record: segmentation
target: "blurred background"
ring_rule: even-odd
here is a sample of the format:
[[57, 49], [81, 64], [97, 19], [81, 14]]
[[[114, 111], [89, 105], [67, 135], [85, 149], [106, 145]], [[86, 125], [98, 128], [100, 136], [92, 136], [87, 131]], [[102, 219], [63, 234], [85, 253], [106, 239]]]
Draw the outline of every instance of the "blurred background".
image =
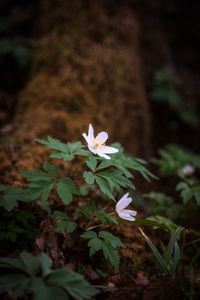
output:
[[21, 157], [23, 152], [23, 163], [39, 164], [41, 153], [37, 153], [34, 138], [45, 138], [48, 134], [63, 141], [80, 139], [82, 132], [86, 131], [91, 121], [96, 131], [105, 130], [109, 132], [111, 141], [119, 141], [130, 154], [148, 159], [158, 155], [158, 149], [168, 144], [178, 144], [199, 153], [199, 99], [200, 95], [199, 78], [199, 51], [200, 46], [198, 10], [199, 6], [196, 1], [181, 1], [170, 0], [166, 2], [155, 0], [98, 1], [32, 0], [2, 0], [0, 4], [0, 131], [2, 148], [1, 155], [2, 166], [5, 170], [22, 167]]

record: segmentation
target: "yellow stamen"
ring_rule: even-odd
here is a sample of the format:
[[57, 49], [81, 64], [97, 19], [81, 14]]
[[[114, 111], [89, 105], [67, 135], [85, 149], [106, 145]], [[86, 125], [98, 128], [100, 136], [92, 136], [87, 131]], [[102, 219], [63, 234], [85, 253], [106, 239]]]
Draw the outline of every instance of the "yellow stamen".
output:
[[105, 147], [105, 143], [102, 142], [102, 140], [96, 137], [95, 139], [94, 137], [93, 143], [93, 147], [97, 149], [103, 149]]

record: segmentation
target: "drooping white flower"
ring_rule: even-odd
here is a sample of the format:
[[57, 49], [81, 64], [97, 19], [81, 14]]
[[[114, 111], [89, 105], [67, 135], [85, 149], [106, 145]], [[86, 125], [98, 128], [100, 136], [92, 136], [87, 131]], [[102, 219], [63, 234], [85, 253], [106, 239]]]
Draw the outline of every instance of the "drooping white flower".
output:
[[111, 157], [105, 154], [109, 154], [118, 152], [118, 149], [114, 148], [115, 147], [106, 146], [105, 143], [108, 138], [108, 136], [107, 132], [101, 131], [95, 138], [94, 135], [94, 130], [91, 124], [89, 124], [88, 136], [86, 133], [83, 133], [83, 137], [84, 137], [88, 145], [87, 145], [90, 151], [98, 155], [107, 159], [110, 159]]
[[128, 197], [129, 193], [127, 193], [120, 199], [116, 205], [116, 211], [120, 218], [131, 221], [135, 221], [135, 218], [132, 216], [134, 216], [138, 213], [137, 212], [133, 210], [125, 209], [132, 201], [132, 198]]
[[182, 169], [182, 171], [185, 176], [189, 176], [193, 174], [195, 171], [195, 167], [193, 165], [189, 164], [185, 165]]

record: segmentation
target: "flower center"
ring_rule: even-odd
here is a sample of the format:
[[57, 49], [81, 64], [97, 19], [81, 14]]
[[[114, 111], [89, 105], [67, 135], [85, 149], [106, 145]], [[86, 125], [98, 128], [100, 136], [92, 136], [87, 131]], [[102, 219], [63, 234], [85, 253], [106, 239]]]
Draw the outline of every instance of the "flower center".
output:
[[102, 142], [102, 140], [96, 137], [96, 138], [93, 139], [93, 147], [97, 149], [103, 149], [105, 147], [105, 143]]

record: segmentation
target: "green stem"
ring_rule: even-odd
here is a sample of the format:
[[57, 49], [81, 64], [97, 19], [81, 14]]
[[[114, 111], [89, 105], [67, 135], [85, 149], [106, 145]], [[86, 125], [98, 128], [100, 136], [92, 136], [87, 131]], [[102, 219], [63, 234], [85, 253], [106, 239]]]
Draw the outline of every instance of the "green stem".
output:
[[96, 217], [105, 217], [116, 214], [115, 210], [114, 212], [109, 213], [105, 215], [100, 215]]
[[88, 158], [89, 160], [89, 158], [92, 154], [91, 152], [89, 156], [86, 156], [86, 158], [84, 158], [75, 170], [71, 172], [71, 177], [74, 177], [77, 172], [80, 168], [86, 161]]

